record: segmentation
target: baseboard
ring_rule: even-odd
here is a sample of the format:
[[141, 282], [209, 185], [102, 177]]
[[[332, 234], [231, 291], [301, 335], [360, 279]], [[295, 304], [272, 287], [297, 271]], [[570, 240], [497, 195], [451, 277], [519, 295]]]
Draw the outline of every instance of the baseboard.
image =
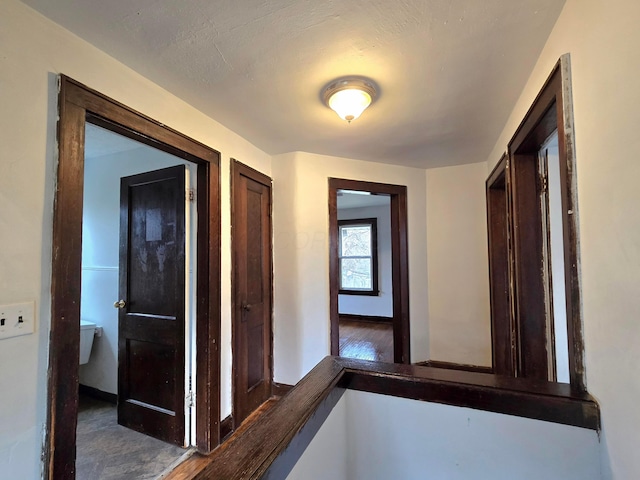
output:
[[287, 394], [293, 387], [292, 385], [277, 383], [273, 382], [275, 383], [272, 383], [272, 395], [279, 397], [281, 397]]
[[393, 317], [387, 317], [366, 315], [350, 314], [339, 314], [339, 320], [362, 321], [366, 322], [385, 323], [393, 323]]
[[220, 440], [222, 441], [228, 437], [233, 431], [233, 417], [230, 415], [220, 422]]
[[439, 361], [431, 360], [427, 360], [429, 361], [418, 362], [414, 365], [425, 366], [435, 368], [440, 368], [454, 370], [475, 372], [478, 373], [486, 373], [493, 374], [493, 368], [491, 367], [471, 365], [465, 364], [461, 364], [450, 362]]
[[79, 384], [79, 393], [93, 398], [114, 404], [117, 404], [117, 395], [112, 393], [102, 391], [96, 388], [87, 385]]

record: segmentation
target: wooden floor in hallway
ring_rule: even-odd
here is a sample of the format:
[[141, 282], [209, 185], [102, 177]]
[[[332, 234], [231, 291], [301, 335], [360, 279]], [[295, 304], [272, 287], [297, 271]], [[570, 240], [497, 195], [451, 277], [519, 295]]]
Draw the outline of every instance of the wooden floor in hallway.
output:
[[387, 362], [393, 363], [393, 327], [391, 323], [362, 321], [341, 319], [339, 325], [339, 331], [340, 343], [339, 350], [340, 356], [351, 358]]

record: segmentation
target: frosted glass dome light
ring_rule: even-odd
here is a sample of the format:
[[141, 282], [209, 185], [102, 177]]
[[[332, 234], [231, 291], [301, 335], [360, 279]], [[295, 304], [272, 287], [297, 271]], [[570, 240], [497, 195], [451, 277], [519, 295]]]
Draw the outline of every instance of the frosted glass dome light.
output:
[[333, 110], [343, 119], [350, 123], [353, 120], [357, 119], [362, 113], [375, 99], [377, 95], [376, 89], [372, 82], [368, 80], [360, 78], [345, 78], [334, 81], [325, 88], [323, 96], [325, 104]]

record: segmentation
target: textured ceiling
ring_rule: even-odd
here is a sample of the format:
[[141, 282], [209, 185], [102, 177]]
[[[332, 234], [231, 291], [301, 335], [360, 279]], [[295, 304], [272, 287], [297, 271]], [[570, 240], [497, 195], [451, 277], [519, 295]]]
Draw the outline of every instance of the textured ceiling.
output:
[[[32, 7], [206, 113], [270, 154], [301, 151], [382, 162], [425, 167], [485, 161], [502, 129], [564, 4], [564, 0], [157, 0], [116, 1], [94, 0], [23, 0]], [[359, 119], [348, 125], [320, 102], [320, 90], [330, 81], [342, 75], [362, 75], [372, 78], [380, 87], [380, 97]]]

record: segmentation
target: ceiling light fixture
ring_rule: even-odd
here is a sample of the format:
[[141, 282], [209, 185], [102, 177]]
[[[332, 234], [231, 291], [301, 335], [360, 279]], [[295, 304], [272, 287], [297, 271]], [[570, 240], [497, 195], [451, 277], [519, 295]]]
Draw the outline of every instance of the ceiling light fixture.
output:
[[357, 119], [362, 113], [377, 97], [377, 91], [373, 82], [367, 79], [360, 77], [345, 77], [332, 82], [323, 90], [323, 102], [343, 119], [350, 123], [353, 120]]

